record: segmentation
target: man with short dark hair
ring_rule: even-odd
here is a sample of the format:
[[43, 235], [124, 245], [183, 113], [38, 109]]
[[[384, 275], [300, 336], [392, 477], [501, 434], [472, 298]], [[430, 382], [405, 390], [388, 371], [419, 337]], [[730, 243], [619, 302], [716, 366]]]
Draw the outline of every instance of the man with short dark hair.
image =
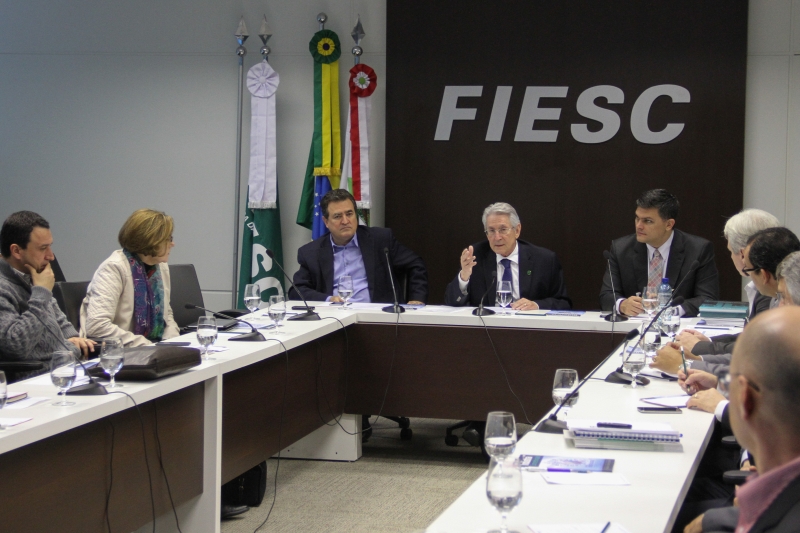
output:
[[339, 279], [346, 275], [352, 277], [353, 293], [349, 301], [360, 302], [393, 303], [394, 299], [385, 250], [387, 250], [400, 303], [405, 303], [401, 281], [405, 277], [407, 288], [408, 303], [421, 304], [427, 302], [428, 292], [427, 272], [422, 259], [395, 239], [390, 228], [359, 226], [355, 198], [345, 189], [333, 189], [324, 196], [320, 204], [324, 222], [330, 233], [302, 246], [298, 251], [299, 270], [293, 276], [294, 284], [307, 300], [342, 302], [338, 294]]
[[[639, 295], [645, 286], [657, 288], [663, 278], [668, 278], [673, 291], [680, 283], [680, 288], [672, 297], [682, 296], [685, 300], [677, 311], [684, 316], [696, 316], [702, 303], [706, 300], [714, 300], [719, 298], [719, 282], [712, 244], [708, 240], [674, 229], [680, 206], [676, 197], [664, 189], [656, 189], [644, 192], [636, 201], [635, 224], [635, 233], [612, 241], [610, 266], [614, 291], [608, 270], [604, 275], [600, 296], [601, 308], [608, 312], [615, 306], [622, 315], [634, 316], [643, 312], [642, 299]], [[698, 266], [692, 271], [692, 265], [696, 259]]]
[[[0, 359], [7, 361], [38, 361], [49, 362], [54, 351], [66, 349], [71, 342], [75, 354], [93, 352], [94, 342], [79, 337], [77, 332], [60, 309], [51, 293], [56, 280], [49, 262], [55, 259], [52, 250], [53, 238], [47, 221], [37, 214], [29, 211], [20, 211], [9, 216], [0, 230], [0, 341]], [[17, 373], [19, 379], [43, 373], [49, 369], [45, 368], [37, 371]]]

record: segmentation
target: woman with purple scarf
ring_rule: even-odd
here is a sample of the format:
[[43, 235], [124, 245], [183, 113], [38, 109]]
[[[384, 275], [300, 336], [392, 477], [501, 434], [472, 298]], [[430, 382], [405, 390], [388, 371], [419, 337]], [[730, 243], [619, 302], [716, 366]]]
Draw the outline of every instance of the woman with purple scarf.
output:
[[173, 243], [173, 219], [164, 213], [150, 209], [141, 209], [134, 212], [123, 225], [117, 238], [123, 249], [114, 251], [98, 268], [89, 285], [80, 311], [81, 337], [119, 337], [125, 346], [136, 346], [145, 345], [178, 336], [180, 331], [174, 320], [170, 304], [170, 277], [167, 263]]

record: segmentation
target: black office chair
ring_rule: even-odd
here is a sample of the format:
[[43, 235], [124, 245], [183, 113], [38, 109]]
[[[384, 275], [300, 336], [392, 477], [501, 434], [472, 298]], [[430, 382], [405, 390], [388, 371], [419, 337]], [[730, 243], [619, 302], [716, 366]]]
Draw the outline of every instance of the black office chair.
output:
[[65, 282], [66, 280], [62, 270], [58, 262], [57, 258], [53, 257], [55, 258], [50, 263], [51, 268], [54, 274], [55, 280], [57, 282]]
[[[188, 326], [196, 322], [200, 317], [205, 316], [205, 311], [198, 309], [186, 309], [185, 304], [192, 304], [205, 307], [202, 292], [195, 268], [192, 264], [169, 265], [171, 283], [170, 304], [176, 324], [182, 331]], [[222, 311], [220, 313], [236, 318], [249, 312], [245, 310], [234, 309]], [[216, 314], [216, 318], [223, 318]]]
[[61, 281], [56, 283], [53, 289], [53, 294], [60, 308], [67, 318], [77, 331], [80, 331], [80, 309], [83, 301], [86, 295], [89, 281], [77, 282], [71, 282]]

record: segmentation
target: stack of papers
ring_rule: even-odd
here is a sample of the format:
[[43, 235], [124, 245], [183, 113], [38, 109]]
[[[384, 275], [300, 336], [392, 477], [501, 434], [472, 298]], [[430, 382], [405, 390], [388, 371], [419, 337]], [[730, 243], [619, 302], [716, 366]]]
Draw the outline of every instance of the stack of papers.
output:
[[680, 440], [681, 434], [666, 423], [616, 421], [612, 420], [597, 421], [583, 420], [571, 420], [567, 422], [568, 430], [564, 432], [565, 437], [578, 448], [616, 449], [650, 451], [682, 451]]

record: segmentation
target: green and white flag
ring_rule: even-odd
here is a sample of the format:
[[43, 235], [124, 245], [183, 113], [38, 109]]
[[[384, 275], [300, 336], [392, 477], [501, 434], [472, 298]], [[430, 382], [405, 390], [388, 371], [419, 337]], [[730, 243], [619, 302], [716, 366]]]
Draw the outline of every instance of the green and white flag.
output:
[[278, 200], [276, 161], [276, 129], [275, 94], [280, 78], [265, 59], [248, 70], [247, 86], [251, 94], [251, 138], [248, 201], [242, 236], [242, 252], [237, 303], [237, 308], [244, 308], [243, 296], [245, 284], [259, 284], [263, 301], [269, 301], [269, 297], [276, 294], [283, 294], [283, 275], [266, 252], [271, 249], [275, 260], [283, 263], [280, 216]]

